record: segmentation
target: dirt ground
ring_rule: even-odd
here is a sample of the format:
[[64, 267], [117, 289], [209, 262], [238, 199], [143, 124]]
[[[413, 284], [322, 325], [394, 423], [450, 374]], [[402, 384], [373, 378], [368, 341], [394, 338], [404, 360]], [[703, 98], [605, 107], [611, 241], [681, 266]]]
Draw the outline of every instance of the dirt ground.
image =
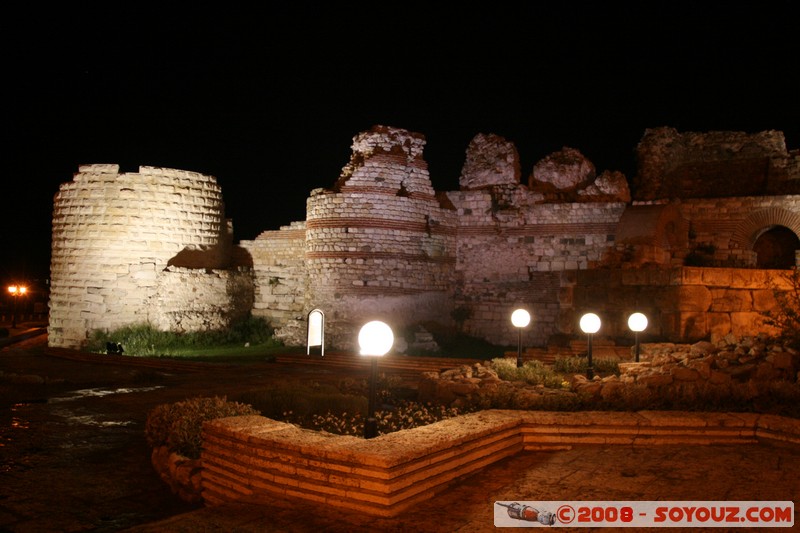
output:
[[[196, 396], [229, 395], [289, 379], [335, 381], [344, 377], [366, 377], [366, 371], [295, 364], [268, 363], [239, 367], [184, 365], [166, 362], [155, 366], [113, 356], [53, 357], [47, 353], [44, 335], [0, 349], [0, 532], [129, 531], [139, 533], [184, 532], [389, 532], [494, 531], [495, 501], [638, 501], [661, 500], [684, 501], [800, 501], [800, 451], [796, 446], [750, 445], [706, 446], [577, 446], [570, 450], [526, 453], [498, 462], [447, 488], [427, 502], [393, 519], [380, 519], [302, 501], [276, 499], [273, 505], [208, 507], [188, 505], [172, 495], [151, 466], [143, 428], [148, 411], [157, 405]], [[795, 524], [800, 523], [800, 509], [795, 509]], [[666, 527], [660, 531], [687, 531]]]
[[116, 531], [188, 511], [194, 508], [172, 495], [151, 466], [149, 449], [144, 438], [144, 426], [147, 414], [155, 406], [198, 396], [224, 396], [232, 398], [238, 393], [263, 387], [276, 380], [319, 380], [336, 379], [334, 373], [323, 368], [273, 363], [256, 364], [245, 367], [172, 363], [167, 361], [159, 365], [116, 356], [69, 354], [69, 358], [48, 356], [45, 334], [0, 349], [0, 531]]

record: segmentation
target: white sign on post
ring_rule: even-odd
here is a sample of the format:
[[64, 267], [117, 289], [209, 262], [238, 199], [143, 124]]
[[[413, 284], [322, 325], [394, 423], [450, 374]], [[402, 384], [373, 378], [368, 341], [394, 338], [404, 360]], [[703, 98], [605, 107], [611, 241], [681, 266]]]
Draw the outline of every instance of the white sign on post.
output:
[[308, 313], [307, 348], [307, 355], [310, 355], [312, 347], [320, 346], [320, 355], [324, 357], [324, 314], [320, 309], [315, 309]]

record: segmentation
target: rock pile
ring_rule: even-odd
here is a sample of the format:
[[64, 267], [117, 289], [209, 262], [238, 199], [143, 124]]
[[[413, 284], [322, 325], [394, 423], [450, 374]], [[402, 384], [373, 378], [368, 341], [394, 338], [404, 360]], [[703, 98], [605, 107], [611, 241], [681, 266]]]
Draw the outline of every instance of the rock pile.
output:
[[474, 398], [500, 393], [513, 399], [516, 406], [540, 406], [544, 395], [578, 395], [607, 400], [618, 398], [626, 387], [646, 388], [655, 394], [667, 394], [672, 388], [683, 392], [711, 388], [723, 395], [739, 384], [757, 385], [777, 382], [800, 383], [800, 352], [763, 336], [740, 338], [729, 335], [715, 343], [704, 341], [691, 344], [657, 343], [641, 345], [640, 363], [630, 362], [619, 363], [620, 374], [604, 377], [596, 376], [589, 381], [583, 373], [570, 376], [569, 390], [556, 389], [502, 380], [488, 362], [459, 367], [440, 372], [424, 372], [419, 385], [419, 399], [423, 402], [437, 403], [453, 407], [469, 405]]
[[514, 404], [522, 409], [526, 406], [540, 409], [542, 396], [563, 395], [575, 395], [568, 390], [548, 388], [542, 385], [530, 385], [521, 381], [508, 381], [501, 379], [488, 361], [469, 366], [465, 365], [440, 372], [425, 372], [419, 382], [418, 399], [424, 403], [433, 403], [458, 408], [472, 405], [475, 399], [495, 395], [514, 398]]
[[715, 343], [703, 341], [692, 344], [659, 343], [642, 345], [641, 362], [619, 363], [620, 375], [588, 380], [585, 376], [577, 375], [572, 378], [571, 389], [576, 392], [587, 393], [595, 397], [610, 398], [624, 386], [632, 384], [645, 387], [657, 393], [671, 388], [696, 389], [711, 387], [724, 394], [737, 384], [755, 384], [782, 381], [792, 383], [800, 382], [800, 351], [761, 336], [738, 339], [730, 335]]

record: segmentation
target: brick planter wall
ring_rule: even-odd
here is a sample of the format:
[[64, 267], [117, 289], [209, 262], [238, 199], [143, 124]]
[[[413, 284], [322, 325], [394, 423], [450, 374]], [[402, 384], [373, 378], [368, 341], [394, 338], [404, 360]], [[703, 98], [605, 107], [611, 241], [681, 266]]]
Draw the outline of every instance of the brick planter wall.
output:
[[353, 509], [375, 516], [390, 517], [444, 490], [451, 484], [495, 462], [526, 450], [556, 449], [584, 444], [656, 445], [661, 444], [720, 444], [753, 443], [763, 440], [800, 444], [800, 420], [746, 413], [638, 412], [632, 413], [588, 412], [568, 413], [492, 410], [457, 417], [426, 426], [369, 439], [320, 433], [258, 416], [232, 417], [206, 422], [203, 429], [202, 476], [203, 498], [208, 506], [233, 502], [255, 503], [268, 501], [275, 495], [302, 499], [335, 507]]

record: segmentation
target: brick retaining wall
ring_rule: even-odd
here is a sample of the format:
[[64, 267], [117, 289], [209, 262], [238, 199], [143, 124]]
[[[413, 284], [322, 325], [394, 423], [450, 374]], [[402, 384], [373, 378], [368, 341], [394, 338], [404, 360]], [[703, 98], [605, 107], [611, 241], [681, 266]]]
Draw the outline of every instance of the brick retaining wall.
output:
[[583, 444], [622, 444], [627, 445], [755, 443], [764, 440], [800, 445], [800, 420], [748, 413], [641, 412], [631, 413], [593, 412], [566, 413], [523, 411], [490, 410], [449, 419], [431, 425], [389, 434], [367, 440], [350, 436], [339, 436], [307, 430], [258, 416], [231, 417], [207, 422], [203, 429], [202, 475], [203, 497], [208, 506], [232, 502], [265, 503], [275, 495], [302, 499], [341, 508], [353, 509], [376, 516], [392, 517], [444, 490], [453, 483], [493, 463], [526, 450], [561, 449]]

